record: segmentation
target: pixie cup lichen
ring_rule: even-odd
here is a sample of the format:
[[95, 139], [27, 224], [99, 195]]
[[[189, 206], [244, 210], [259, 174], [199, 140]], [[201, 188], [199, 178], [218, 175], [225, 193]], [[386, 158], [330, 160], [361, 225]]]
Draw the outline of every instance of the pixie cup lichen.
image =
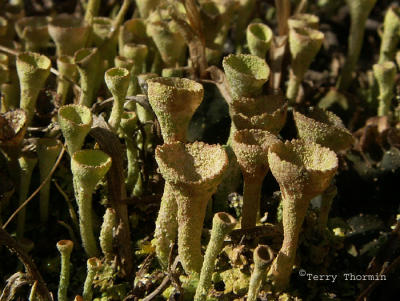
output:
[[27, 117], [25, 111], [21, 109], [18, 109], [13, 111], [9, 111], [5, 113], [0, 114], [0, 118], [2, 125], [0, 128], [0, 148], [3, 152], [8, 160], [15, 160], [19, 157], [22, 144], [27, 128]]
[[231, 91], [233, 98], [246, 97], [255, 97], [261, 94], [263, 86], [269, 78], [270, 70], [265, 60], [253, 55], [247, 55], [243, 54], [235, 55], [227, 55], [223, 60], [223, 66]]
[[253, 23], [248, 25], [246, 32], [247, 43], [251, 54], [259, 57], [265, 59], [267, 52], [270, 48], [273, 37], [273, 33], [270, 27], [262, 23]]
[[283, 212], [283, 221], [284, 237], [282, 246], [269, 271], [269, 276], [277, 290], [285, 289], [288, 285], [293, 265], [295, 261], [299, 238], [299, 234], [311, 199], [320, 194], [328, 187], [338, 167], [338, 160], [336, 154], [332, 151], [315, 143], [303, 140], [291, 140], [293, 141], [280, 142], [276, 143], [269, 148], [268, 155], [269, 166], [273, 175], [279, 184], [282, 196]]
[[320, 31], [309, 28], [300, 28], [294, 27], [289, 30], [289, 47], [291, 55], [291, 71], [286, 95], [290, 102], [294, 102], [296, 100], [301, 83], [308, 68], [320, 49], [325, 35]]
[[[394, 88], [396, 81], [397, 69], [395, 63], [391, 61], [387, 61], [373, 65], [373, 71], [374, 75], [379, 87], [379, 93], [378, 100], [379, 98], [378, 116], [388, 116], [391, 111], [391, 103], [394, 96]], [[400, 29], [399, 34], [400, 36]]]
[[58, 289], [58, 294], [57, 296], [59, 301], [67, 301], [68, 299], [67, 295], [70, 278], [70, 256], [73, 249], [73, 242], [69, 240], [60, 240], [62, 241], [58, 241], [56, 245], [59, 252], [60, 252], [61, 258], [61, 267], [59, 284]]
[[222, 212], [220, 212], [215, 214], [213, 219], [211, 235], [204, 258], [203, 264], [201, 270], [199, 282], [194, 299], [196, 301], [205, 301], [207, 297], [211, 284], [212, 275], [214, 271], [215, 267], [215, 262], [219, 253], [221, 252], [226, 235], [227, 235], [232, 231], [236, 224], [236, 219], [229, 214]]
[[20, 108], [26, 111], [27, 117], [27, 124], [29, 125], [33, 118], [35, 112], [36, 102], [40, 91], [44, 86], [47, 79], [50, 73], [51, 63], [50, 59], [43, 55], [31, 52], [25, 52], [17, 55], [16, 65], [18, 76], [20, 83]]
[[[161, 173], [168, 184], [177, 203], [178, 237], [178, 253], [184, 269], [188, 274], [199, 273], [202, 265], [203, 259], [201, 252], [201, 235], [208, 201], [221, 181], [224, 172], [228, 164], [228, 157], [224, 149], [218, 145], [210, 145], [200, 142], [195, 142], [191, 144], [185, 144], [178, 142], [161, 145], [156, 148], [156, 159]], [[163, 232], [156, 229], [156, 234], [163, 236]], [[169, 218], [172, 224], [174, 217], [172, 214]]]
[[59, 124], [67, 145], [67, 150], [71, 157], [74, 152], [81, 149], [84, 143], [85, 138], [89, 132], [93, 123], [91, 111], [87, 107], [80, 105], [70, 104], [72, 105], [65, 105], [61, 107], [58, 112], [58, 122]]
[[100, 240], [100, 245], [102, 252], [107, 260], [108, 260], [112, 259], [113, 255], [113, 237], [114, 229], [116, 228], [117, 224], [117, 218], [115, 210], [111, 208], [107, 208], [103, 218], [103, 222], [101, 228], [99, 240]]
[[87, 273], [86, 278], [84, 283], [83, 296], [83, 300], [86, 301], [92, 301], [93, 299], [93, 290], [92, 285], [93, 287], [93, 282], [97, 272], [101, 269], [102, 265], [101, 261], [97, 258], [96, 257], [92, 257], [87, 260]]
[[84, 24], [83, 20], [77, 18], [71, 15], [66, 14], [62, 14], [53, 18], [51, 22], [49, 23], [48, 28], [49, 33], [56, 46], [56, 50], [57, 56], [66, 55], [73, 56], [76, 51], [83, 47], [84, 47], [89, 35], [90, 29], [88, 25]]
[[15, 27], [17, 33], [20, 39], [24, 41], [25, 45], [25, 50], [30, 51], [37, 51], [48, 47], [50, 38], [48, 31], [48, 27], [49, 17], [32, 16], [34, 17], [25, 17], [20, 19], [16, 22]]
[[298, 28], [306, 28], [319, 29], [319, 17], [315, 15], [311, 14], [295, 14], [288, 19], [288, 25], [289, 29]]
[[390, 7], [386, 13], [384, 20], [383, 27], [384, 28], [381, 40], [380, 52], [379, 59], [378, 63], [382, 63], [386, 61], [393, 61], [395, 57], [396, 51], [398, 49], [398, 45], [400, 40], [400, 7]]
[[[42, 183], [46, 179], [50, 172], [62, 148], [62, 145], [60, 141], [55, 139], [49, 138], [41, 138], [38, 142], [37, 152], [39, 161], [40, 178]], [[40, 191], [40, 218], [41, 222], [47, 222], [49, 213], [49, 206], [50, 186], [51, 182], [47, 181], [44, 185]]]
[[247, 301], [256, 301], [258, 296], [259, 291], [262, 284], [267, 275], [268, 267], [271, 263], [274, 257], [274, 253], [270, 247], [266, 245], [260, 245], [253, 251], [253, 258], [254, 266], [253, 271], [251, 275], [249, 286]]
[[241, 225], [243, 229], [251, 228], [256, 226], [257, 216], [259, 212], [261, 192], [262, 185], [264, 178], [269, 171], [268, 160], [268, 148], [279, 140], [276, 136], [267, 131], [252, 129], [250, 130], [242, 130], [236, 131], [233, 137], [232, 146], [239, 164], [241, 168], [244, 180], [242, 216]]
[[57, 93], [60, 98], [60, 102], [63, 106], [65, 104], [70, 86], [70, 80], [75, 80], [77, 76], [77, 69], [72, 56], [62, 55], [57, 58], [57, 68], [60, 74], [60, 78], [58, 78], [57, 87]]
[[180, 141], [185, 142], [187, 138], [187, 131], [191, 118], [203, 99], [204, 91], [202, 85], [192, 80], [181, 78], [156, 78], [147, 80], [148, 86], [148, 95], [149, 101], [155, 113], [160, 124], [162, 135], [165, 143], [176, 141]]
[[72, 155], [71, 162], [71, 168], [73, 176], [73, 180], [76, 200], [79, 210], [79, 223], [82, 241], [85, 251], [89, 257], [98, 256], [99, 252], [93, 231], [92, 216], [92, 195], [96, 186], [102, 179], [108, 171], [111, 165], [111, 158], [103, 152], [99, 150], [81, 150], [76, 152]]
[[106, 71], [105, 76], [105, 81], [108, 88], [113, 96], [113, 105], [108, 122], [111, 127], [115, 132], [118, 130], [123, 112], [123, 108], [128, 88], [130, 81], [130, 74], [128, 70], [124, 68], [112, 68]]

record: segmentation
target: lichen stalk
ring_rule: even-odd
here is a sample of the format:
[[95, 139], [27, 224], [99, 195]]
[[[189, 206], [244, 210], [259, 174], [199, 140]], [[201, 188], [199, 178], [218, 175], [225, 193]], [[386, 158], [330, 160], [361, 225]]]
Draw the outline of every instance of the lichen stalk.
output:
[[73, 62], [73, 58], [69, 56], [60, 56], [57, 60], [57, 67], [59, 72], [61, 76], [62, 77], [58, 78], [57, 85], [57, 93], [59, 96], [61, 105], [65, 104], [68, 93], [70, 86], [71, 85], [69, 80], [75, 80], [77, 75], [77, 70], [76, 66]]
[[155, 234], [154, 234], [156, 253], [158, 259], [163, 269], [167, 269], [169, 261], [169, 257], [171, 246], [176, 242], [178, 228], [177, 213], [178, 210], [177, 201], [174, 194], [174, 190], [168, 182], [166, 182], [164, 188], [163, 196], [162, 197], [159, 211], [156, 222]]
[[337, 87], [340, 91], [344, 91], [348, 89], [351, 83], [354, 70], [360, 55], [361, 49], [362, 48], [365, 30], [365, 24], [368, 17], [370, 13], [375, 5], [377, 0], [346, 0], [348, 7], [349, 5], [350, 11], [351, 20], [350, 31], [348, 41], [348, 49], [345, 64], [342, 69], [340, 75], [339, 79], [337, 83]]
[[265, 245], [260, 245], [254, 250], [253, 254], [254, 268], [251, 275], [249, 286], [247, 301], [256, 301], [258, 296], [259, 291], [263, 281], [266, 277], [268, 270], [268, 265], [272, 262], [274, 255], [272, 250], [269, 246]]
[[[38, 147], [37, 152], [39, 161], [39, 165], [40, 177], [42, 183], [46, 178], [50, 172], [62, 148], [62, 146], [59, 140], [48, 138], [41, 138], [38, 143]], [[49, 206], [49, 201], [50, 187], [51, 181], [47, 181], [43, 186], [40, 192], [40, 218], [41, 222], [47, 222], [48, 218]]]
[[203, 264], [201, 270], [199, 283], [197, 287], [196, 292], [194, 299], [196, 301], [205, 301], [207, 298], [208, 292], [211, 285], [212, 274], [213, 274], [215, 267], [215, 262], [219, 253], [221, 252], [225, 238], [228, 234], [232, 231], [236, 224], [235, 218], [228, 214], [223, 212], [219, 212], [214, 215], [212, 228], [211, 235], [204, 258]]
[[96, 274], [100, 269], [102, 265], [100, 260], [96, 257], [92, 257], [87, 260], [87, 275], [84, 283], [83, 296], [83, 300], [86, 301], [92, 301], [93, 299], [93, 291], [92, 287], [94, 279]]
[[[30, 154], [24, 154], [18, 159], [20, 170], [19, 193], [19, 206], [26, 200], [29, 190], [31, 179], [32, 173], [36, 165], [37, 161], [37, 157]], [[17, 238], [22, 240], [24, 233], [26, 214], [26, 206], [18, 213], [17, 224]]]
[[114, 230], [117, 225], [117, 218], [115, 210], [111, 208], [107, 208], [103, 218], [103, 222], [101, 228], [100, 235], [99, 240], [100, 238], [100, 246], [102, 251], [104, 255], [108, 260], [112, 259], [113, 255], [113, 234]]
[[391, 61], [387, 61], [380, 64], [374, 64], [373, 69], [374, 75], [379, 87], [379, 95], [378, 97], [379, 101], [378, 112], [378, 116], [389, 116], [391, 111], [391, 103], [394, 96], [394, 92], [393, 92], [396, 80], [397, 70], [395, 63]]
[[58, 300], [61, 301], [67, 301], [68, 299], [67, 294], [69, 285], [70, 277], [70, 256], [73, 249], [73, 242], [69, 240], [62, 240], [57, 243], [57, 248], [60, 253], [61, 257], [61, 267], [59, 284], [58, 289]]
[[241, 228], [246, 229], [251, 228], [256, 226], [257, 217], [259, 216], [260, 204], [262, 185], [264, 178], [266, 173], [262, 176], [253, 176], [249, 174], [244, 174], [243, 195], [242, 217], [241, 224]]
[[397, 46], [400, 40], [400, 7], [390, 7], [386, 13], [384, 20], [383, 27], [384, 28], [381, 41], [379, 60], [378, 63], [382, 63], [386, 61], [394, 61], [395, 57]]

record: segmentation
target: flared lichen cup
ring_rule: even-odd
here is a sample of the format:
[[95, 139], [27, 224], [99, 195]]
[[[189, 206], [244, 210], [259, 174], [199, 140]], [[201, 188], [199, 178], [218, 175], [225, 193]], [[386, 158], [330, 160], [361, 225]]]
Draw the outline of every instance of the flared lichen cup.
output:
[[[201, 252], [201, 235], [208, 201], [216, 190], [228, 165], [228, 157], [223, 147], [219, 145], [209, 145], [202, 142], [195, 142], [191, 144], [187, 144], [176, 142], [158, 146], [156, 150], [156, 159], [161, 173], [172, 191], [174, 197], [169, 201], [176, 201], [178, 210], [177, 214], [178, 226], [178, 251], [180, 259], [187, 274], [199, 273], [203, 262], [203, 258]], [[176, 213], [172, 211], [169, 217], [169, 223], [173, 223], [173, 219]]]
[[148, 95], [149, 101], [155, 113], [160, 124], [162, 135], [165, 143], [176, 141], [186, 142], [187, 130], [191, 119], [196, 110], [199, 106], [203, 99], [204, 91], [203, 86], [195, 81], [183, 78], [177, 78], [173, 77], [169, 78], [162, 78], [160, 77], [147, 80], [148, 88]]
[[251, 129], [249, 130], [240, 130], [235, 132], [232, 142], [232, 146], [238, 162], [241, 168], [244, 180], [242, 216], [241, 225], [243, 229], [254, 227], [256, 226], [257, 216], [259, 213], [260, 201], [262, 185], [264, 179], [269, 170], [268, 159], [268, 150], [270, 146], [278, 142], [279, 140], [275, 135], [267, 131], [256, 129]]
[[98, 85], [98, 80], [97, 71], [99, 70], [100, 62], [101, 62], [99, 53], [98, 48], [82, 48], [75, 52], [74, 57], [74, 62], [76, 65], [79, 72], [80, 78], [80, 83], [81, 91], [79, 99], [79, 104], [89, 107], [91, 106], [94, 100], [95, 96], [95, 90]]
[[66, 14], [62, 14], [53, 18], [48, 27], [49, 34], [52, 39], [56, 45], [56, 50], [57, 56], [66, 55], [73, 56], [76, 51], [85, 46], [87, 40], [90, 32], [90, 27], [82, 22], [84, 21], [71, 15]]
[[247, 43], [251, 54], [259, 57], [265, 59], [267, 52], [270, 48], [273, 37], [273, 33], [270, 27], [265, 24], [261, 23], [252, 23], [247, 26], [246, 35]]
[[130, 43], [138, 43], [140, 44], [148, 42], [149, 38], [146, 33], [146, 24], [144, 19], [138, 18], [133, 18], [126, 21], [121, 27], [119, 33], [118, 41], [119, 45], [119, 49], [122, 49], [125, 44]]
[[26, 111], [27, 117], [27, 124], [29, 125], [33, 118], [35, 112], [36, 102], [40, 91], [44, 86], [47, 79], [50, 73], [51, 63], [49, 58], [40, 54], [32, 52], [23, 52], [17, 56], [16, 65], [17, 72], [20, 83], [20, 108]]
[[265, 60], [253, 55], [242, 54], [236, 55], [232, 54], [227, 56], [223, 59], [223, 67], [234, 99], [242, 97], [255, 97], [261, 94], [263, 85], [267, 82], [270, 73], [270, 69], [265, 61]]
[[93, 120], [92, 119], [92, 115], [90, 109], [84, 106], [72, 104], [60, 107], [58, 114], [58, 122], [66, 142], [67, 146], [67, 150], [71, 157], [76, 151], [81, 149], [84, 143], [85, 138], [89, 132], [91, 128]]
[[319, 29], [319, 17], [315, 15], [311, 14], [295, 14], [288, 19], [288, 23], [289, 29], [298, 28], [306, 28]]
[[49, 42], [50, 38], [48, 30], [49, 17], [35, 16], [31, 17], [25, 17], [18, 20], [15, 24], [15, 28], [19, 38], [24, 41], [25, 45], [25, 50], [30, 51], [37, 51], [40, 49], [46, 48], [49, 46]]
[[248, 98], [244, 97], [237, 99], [231, 103], [231, 110], [232, 120], [237, 130], [244, 129], [260, 129], [268, 131], [276, 135], [283, 127], [286, 121], [287, 113], [287, 102], [282, 95], [263, 95], [256, 98]]
[[331, 149], [337, 153], [349, 149], [352, 145], [354, 141], [352, 134], [348, 131], [339, 117], [333, 113], [329, 111], [317, 108], [310, 108], [306, 115], [300, 113], [296, 111], [294, 113], [294, 118], [299, 137], [304, 140], [314, 142]]
[[283, 221], [284, 237], [281, 249], [275, 259], [269, 272], [269, 276], [277, 290], [282, 290], [287, 288], [295, 259], [298, 244], [299, 234], [311, 199], [320, 194], [328, 187], [338, 167], [338, 160], [336, 154], [331, 150], [313, 142], [298, 139], [290, 141], [276, 143], [269, 148], [268, 155], [268, 160], [271, 171], [273, 175], [279, 184], [282, 196], [283, 212]]
[[130, 70], [132, 71], [134, 75], [143, 73], [145, 70], [146, 59], [149, 51], [147, 45], [141, 44], [128, 43], [124, 45], [122, 49], [120, 49], [120, 54], [128, 59], [134, 60], [134, 64], [132, 69]]
[[9, 159], [15, 159], [19, 156], [21, 148], [22, 143], [26, 132], [27, 126], [27, 117], [25, 111], [21, 109], [18, 109], [13, 111], [9, 111], [0, 115], [0, 124], [1, 122], [0, 131], [0, 147], [5, 154]]
[[71, 169], [73, 176], [73, 181], [75, 193], [75, 196], [79, 210], [79, 223], [82, 242], [86, 253], [90, 257], [96, 256], [100, 254], [93, 231], [92, 214], [92, 195], [96, 186], [103, 178], [111, 167], [111, 157], [102, 151], [100, 150], [79, 150], [72, 155], [71, 162]]

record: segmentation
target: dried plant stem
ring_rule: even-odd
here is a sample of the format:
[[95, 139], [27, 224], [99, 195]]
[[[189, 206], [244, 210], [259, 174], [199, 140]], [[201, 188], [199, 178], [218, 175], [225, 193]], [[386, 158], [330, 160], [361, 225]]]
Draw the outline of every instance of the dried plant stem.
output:
[[287, 35], [288, 31], [288, 25], [287, 21], [290, 15], [291, 11], [291, 5], [289, 0], [275, 0], [275, 4], [277, 12], [278, 24], [278, 31], [280, 36], [282, 36]]

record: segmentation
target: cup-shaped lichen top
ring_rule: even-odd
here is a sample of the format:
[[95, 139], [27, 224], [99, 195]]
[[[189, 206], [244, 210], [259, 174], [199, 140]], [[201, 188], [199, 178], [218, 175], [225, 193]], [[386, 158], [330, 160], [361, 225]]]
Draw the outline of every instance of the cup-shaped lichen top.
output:
[[265, 24], [261, 23], [253, 23], [248, 25], [246, 32], [246, 36], [249, 49], [251, 54], [259, 57], [265, 59], [267, 52], [271, 45], [271, 42], [273, 37], [273, 33], [270, 27]]
[[121, 27], [119, 33], [119, 49], [122, 49], [125, 44], [130, 43], [142, 43], [147, 44], [149, 38], [147, 37], [145, 20], [140, 18], [134, 18], [127, 20]]
[[291, 199], [308, 201], [320, 194], [328, 187], [338, 167], [338, 160], [336, 154], [331, 150], [313, 142], [298, 139], [290, 141], [276, 143], [269, 148], [268, 155], [268, 160], [271, 171], [273, 175], [280, 185], [284, 198], [287, 194]]
[[298, 28], [307, 28], [318, 29], [319, 27], [319, 17], [315, 15], [311, 14], [295, 14], [288, 19], [288, 23], [289, 29]]
[[20, 109], [18, 109], [13, 111], [9, 111], [0, 115], [0, 148], [6, 153], [8, 157], [13, 158], [18, 157], [19, 150], [26, 132], [27, 126], [27, 117], [25, 111]]
[[82, 20], [67, 14], [62, 14], [55, 17], [49, 24], [48, 29], [50, 36], [56, 45], [57, 55], [68, 55], [72, 56], [77, 50], [85, 46], [90, 30], [90, 27], [84, 24]]
[[156, 78], [147, 80], [148, 88], [148, 95], [149, 101], [159, 121], [163, 138], [165, 143], [169, 142], [178, 141], [185, 142], [189, 123], [194, 113], [200, 104], [203, 98], [204, 92], [203, 86], [195, 81], [183, 78], [160, 78]]
[[308, 114], [304, 115], [298, 112], [294, 112], [294, 117], [299, 137], [304, 140], [314, 142], [331, 149], [336, 152], [344, 151], [351, 147], [354, 140], [352, 134], [348, 131], [339, 117], [333, 113], [329, 111], [317, 108], [310, 108]]
[[256, 98], [249, 98], [243, 97], [233, 101], [231, 105], [232, 115], [232, 119], [237, 129], [259, 129], [266, 130], [276, 135], [283, 127], [286, 121], [287, 113], [287, 103], [282, 95], [263, 95]]
[[269, 78], [270, 70], [265, 60], [253, 55], [240, 54], [236, 55], [231, 54], [223, 59], [223, 67], [234, 99], [241, 97], [255, 97], [261, 94], [263, 86]]
[[254, 176], [264, 177], [268, 171], [268, 150], [270, 146], [279, 141], [279, 139], [274, 135], [267, 131], [256, 129], [252, 129], [248, 130], [242, 130], [236, 131], [233, 137], [232, 146], [239, 164], [241, 166], [242, 172]]
[[111, 18], [103, 17], [95, 17], [93, 20], [93, 26], [92, 24], [93, 34], [93, 42], [96, 47], [99, 47], [107, 38], [114, 29], [113, 26], [113, 21]]
[[44, 48], [48, 46], [48, 44], [50, 37], [48, 31], [48, 17], [35, 16], [33, 17], [25, 17], [18, 20], [15, 25], [15, 28], [19, 38], [25, 41], [25, 50], [36, 51], [40, 49], [40, 48]]
[[40, 91], [44, 86], [48, 76], [50, 74], [51, 62], [48, 57], [32, 52], [25, 52], [17, 55], [16, 65], [18, 76], [20, 83], [20, 108], [26, 111], [28, 124], [30, 123], [34, 115], [37, 97], [38, 97]]
[[81, 150], [75, 152], [72, 157], [71, 164], [71, 169], [74, 176], [74, 181], [79, 185], [84, 185], [85, 189], [91, 190], [93, 191], [95, 187], [108, 171], [111, 166], [111, 157], [102, 151], [100, 150]]
[[81, 149], [83, 145], [85, 137], [89, 132], [91, 128], [92, 122], [92, 115], [90, 109], [84, 106], [72, 104], [60, 107], [58, 114], [58, 121], [67, 145], [67, 150], [71, 157], [74, 152]]
[[308, 69], [311, 63], [320, 49], [324, 38], [324, 34], [320, 31], [309, 28], [294, 28], [289, 31], [289, 43], [290, 51], [292, 58], [291, 66], [294, 74], [297, 78], [301, 80]]
[[228, 162], [228, 158], [224, 149], [219, 145], [209, 145], [202, 142], [196, 142], [189, 144], [177, 142], [158, 146], [156, 150], [156, 159], [161, 173], [166, 181], [176, 185], [188, 185], [209, 187], [213, 187], [219, 184], [224, 170], [226, 169]]

